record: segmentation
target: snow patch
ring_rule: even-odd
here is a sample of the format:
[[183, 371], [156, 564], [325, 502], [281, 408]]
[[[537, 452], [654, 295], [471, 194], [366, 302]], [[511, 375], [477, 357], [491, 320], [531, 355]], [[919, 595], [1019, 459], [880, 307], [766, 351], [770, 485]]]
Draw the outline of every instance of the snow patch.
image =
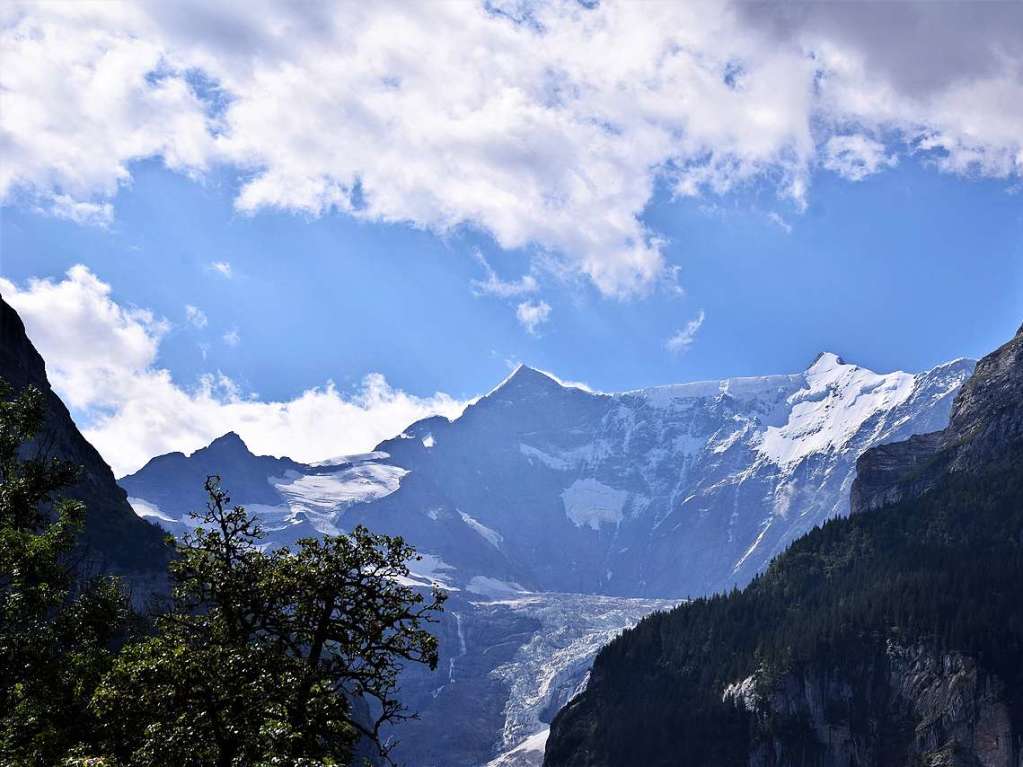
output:
[[304, 474], [293, 471], [286, 472], [284, 477], [269, 477], [268, 481], [279, 491], [293, 511], [305, 511], [316, 514], [331, 512], [357, 503], [377, 500], [391, 494], [399, 488], [400, 479], [408, 473], [405, 469], [386, 464], [368, 462], [353, 465], [340, 471], [323, 474]]
[[466, 587], [466, 591], [490, 598], [504, 598], [524, 595], [531, 593], [516, 582], [510, 582], [487, 576], [473, 576]]
[[528, 737], [513, 748], [487, 763], [486, 767], [537, 767], [542, 764], [546, 745], [550, 732], [548, 727]]
[[500, 544], [503, 540], [503, 536], [496, 531], [484, 525], [467, 513], [458, 511], [464, 523], [474, 530], [478, 534], [496, 548], [499, 548]]
[[619, 524], [623, 517], [623, 509], [629, 495], [627, 491], [619, 490], [604, 484], [594, 478], [577, 480], [561, 494], [566, 514], [576, 527], [587, 525], [594, 530], [598, 530], [602, 524]]
[[155, 519], [164, 522], [178, 525], [180, 521], [169, 516], [162, 512], [156, 505], [137, 497], [128, 497], [127, 500], [137, 515], [145, 519]]
[[883, 375], [846, 363], [832, 353], [823, 353], [804, 374], [804, 386], [787, 398], [791, 408], [785, 425], [767, 427], [761, 437], [759, 452], [775, 464], [785, 466], [797, 463], [812, 454], [842, 449], [875, 413], [889, 411], [906, 402], [913, 393], [915, 377], [909, 373], [897, 372]]
[[418, 553], [419, 559], [407, 562], [410, 572], [408, 577], [401, 577], [396, 580], [403, 585], [413, 587], [440, 587], [448, 591], [460, 591], [457, 587], [452, 586], [450, 582], [450, 574], [456, 570], [437, 555], [426, 553]]

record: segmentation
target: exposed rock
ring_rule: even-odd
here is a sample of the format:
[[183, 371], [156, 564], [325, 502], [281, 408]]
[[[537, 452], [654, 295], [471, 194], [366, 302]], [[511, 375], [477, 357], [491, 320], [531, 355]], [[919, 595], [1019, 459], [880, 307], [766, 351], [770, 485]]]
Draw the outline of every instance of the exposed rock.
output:
[[1023, 440], [1023, 341], [1023, 334], [1018, 333], [1014, 338], [978, 362], [973, 375], [954, 398], [947, 428], [939, 432], [913, 437], [906, 441], [872, 448], [864, 452], [857, 461], [857, 478], [850, 493], [852, 514], [877, 508], [908, 497], [918, 497], [932, 489], [947, 473], [973, 471], [1002, 461], [1002, 456]]
[[936, 652], [923, 646], [905, 647], [889, 641], [885, 652], [866, 656], [844, 671], [811, 667], [788, 673], [768, 684], [755, 675], [725, 690], [725, 699], [753, 714], [749, 767], [776, 767], [804, 762], [812, 754], [812, 763], [821, 767], [848, 767], [883, 764], [979, 767], [1018, 767], [1021, 733], [1014, 728], [1005, 686], [998, 678], [979, 667], [975, 660], [955, 652]]
[[118, 486], [110, 468], [79, 431], [62, 401], [53, 391], [47, 378], [43, 360], [27, 336], [22, 322], [13, 308], [0, 298], [0, 376], [18, 391], [29, 385], [35, 385], [44, 395], [45, 419], [42, 431], [27, 449], [30, 453], [59, 458], [82, 467], [81, 480], [66, 492], [66, 496], [83, 501], [87, 510], [84, 531], [82, 537], [83, 569], [90, 573], [109, 572], [123, 576], [136, 597], [141, 600], [149, 593], [166, 588], [165, 570], [170, 554], [161, 529], [140, 519], [128, 503], [125, 491]]

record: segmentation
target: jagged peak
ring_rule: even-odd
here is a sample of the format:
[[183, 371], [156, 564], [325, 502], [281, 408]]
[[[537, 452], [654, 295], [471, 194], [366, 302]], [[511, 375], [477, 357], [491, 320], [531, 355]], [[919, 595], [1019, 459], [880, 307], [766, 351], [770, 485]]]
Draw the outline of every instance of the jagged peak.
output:
[[251, 452], [246, 444], [240, 436], [235, 431], [229, 431], [210, 442], [203, 450], [213, 450], [217, 451], [222, 450], [242, 450], [246, 452]]
[[816, 355], [813, 361], [807, 369], [807, 372], [813, 371], [817, 371], [821, 372], [843, 366], [850, 365], [839, 355], [829, 351], [822, 351]]
[[553, 385], [560, 388], [564, 385], [553, 375], [520, 362], [507, 377], [484, 397], [488, 397], [502, 391], [513, 390], [519, 390], [536, 387], [547, 387]]

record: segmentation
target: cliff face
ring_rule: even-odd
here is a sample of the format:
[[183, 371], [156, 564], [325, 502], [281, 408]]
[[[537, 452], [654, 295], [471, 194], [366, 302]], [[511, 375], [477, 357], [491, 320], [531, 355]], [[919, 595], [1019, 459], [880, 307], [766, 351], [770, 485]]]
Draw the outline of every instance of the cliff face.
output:
[[28, 450], [63, 459], [82, 467], [81, 480], [65, 494], [83, 502], [87, 509], [85, 527], [82, 537], [82, 551], [85, 556], [84, 565], [90, 572], [111, 572], [123, 576], [138, 597], [163, 588], [169, 553], [160, 530], [139, 518], [128, 503], [125, 492], [117, 485], [111, 469], [77, 429], [65, 405], [53, 391], [47, 379], [44, 362], [26, 334], [24, 325], [14, 310], [0, 297], [0, 374], [17, 392], [29, 385], [35, 385], [44, 395], [46, 412], [43, 430]]
[[978, 471], [987, 465], [1001, 461], [1005, 453], [1023, 441], [1023, 373], [1023, 326], [1014, 338], [978, 362], [973, 375], [958, 392], [952, 405], [949, 424], [943, 431], [914, 436], [908, 440], [867, 449], [857, 461], [857, 476], [851, 492], [851, 510], [854, 514], [893, 503], [905, 498], [918, 497], [931, 489], [948, 473]]
[[825, 668], [810, 666], [769, 683], [758, 673], [726, 688], [722, 699], [752, 715], [749, 767], [780, 767], [793, 764], [814, 764], [823, 767], [853, 767], [857, 765], [905, 764], [933, 767], [1016, 767], [1020, 764], [1019, 731], [1013, 726], [1012, 707], [1004, 682], [961, 653], [936, 651], [923, 645], [908, 647], [890, 641], [884, 651], [869, 655], [850, 665]]
[[859, 477], [853, 489], [854, 515], [829, 523], [799, 539], [745, 590], [684, 605], [671, 613], [650, 617], [606, 647], [596, 658], [588, 687], [553, 720], [545, 757], [547, 767], [593, 767], [695, 765], [713, 767], [1023, 767], [1023, 444], [1023, 337], [1022, 333], [981, 361], [956, 398], [948, 429], [868, 450], [859, 461]]

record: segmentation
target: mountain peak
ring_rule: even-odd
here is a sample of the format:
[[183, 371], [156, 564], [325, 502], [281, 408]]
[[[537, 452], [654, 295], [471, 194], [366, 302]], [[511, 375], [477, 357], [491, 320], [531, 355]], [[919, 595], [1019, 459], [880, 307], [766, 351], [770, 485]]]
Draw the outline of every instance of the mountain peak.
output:
[[537, 387], [556, 386], [561, 387], [560, 382], [549, 374], [521, 363], [490, 393], [494, 395], [497, 391], [531, 389]]
[[807, 370], [807, 372], [824, 372], [848, 364], [840, 356], [832, 352], [826, 351], [821, 351], [815, 358]]
[[229, 431], [214, 440], [204, 449], [207, 450], [221, 451], [228, 450], [234, 452], [238, 451], [251, 452], [246, 444], [235, 431]]

